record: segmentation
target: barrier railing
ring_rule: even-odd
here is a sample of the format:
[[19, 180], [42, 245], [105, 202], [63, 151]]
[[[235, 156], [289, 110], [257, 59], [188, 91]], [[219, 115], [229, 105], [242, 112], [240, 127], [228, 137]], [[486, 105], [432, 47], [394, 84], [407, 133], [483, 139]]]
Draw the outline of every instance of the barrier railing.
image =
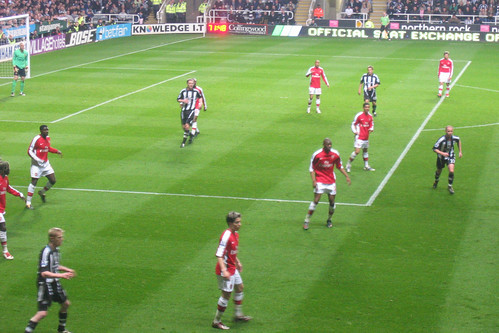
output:
[[[237, 10], [215, 9], [210, 9], [206, 17], [206, 23], [225, 22], [238, 22], [236, 18], [247, 16], [250, 14], [252, 14], [254, 18], [256, 13], [260, 13], [263, 20], [267, 19], [271, 12], [272, 11], [266, 10], [258, 10], [254, 11], [242, 10]], [[285, 11], [288, 20], [294, 20], [294, 11]], [[279, 11], [274, 12], [278, 15], [282, 13]], [[243, 22], [246, 23], [253, 23], [251, 22]]]

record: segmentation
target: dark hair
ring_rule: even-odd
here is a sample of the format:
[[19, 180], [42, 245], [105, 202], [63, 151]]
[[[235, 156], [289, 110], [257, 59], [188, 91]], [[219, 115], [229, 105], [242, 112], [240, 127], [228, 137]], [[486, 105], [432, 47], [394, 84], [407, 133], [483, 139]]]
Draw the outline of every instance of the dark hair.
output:
[[9, 168], [9, 162], [0, 160], [0, 174], [5, 175], [6, 175], [6, 173]]
[[40, 129], [41, 132], [44, 128], [48, 128], [48, 126], [47, 125], [41, 125], [39, 129]]
[[364, 104], [363, 102], [363, 107], [367, 105], [370, 106], [370, 103], [366, 102]]
[[226, 217], [226, 222], [229, 223], [233, 223], [237, 220], [236, 219], [241, 217], [241, 215], [240, 213], [235, 211], [232, 211], [228, 213]]

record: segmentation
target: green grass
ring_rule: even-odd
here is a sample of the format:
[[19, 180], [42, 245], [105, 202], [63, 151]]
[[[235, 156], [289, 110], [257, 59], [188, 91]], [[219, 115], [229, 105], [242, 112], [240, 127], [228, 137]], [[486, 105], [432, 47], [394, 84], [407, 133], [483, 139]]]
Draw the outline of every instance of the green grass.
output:
[[[249, 324], [232, 324], [233, 305], [229, 305], [224, 321], [240, 332], [495, 332], [499, 331], [498, 276], [498, 145], [497, 112], [499, 64], [497, 45], [464, 43], [392, 42], [329, 39], [233, 37], [194, 39], [184, 36], [146, 36], [112, 40], [32, 57], [32, 78], [26, 82], [26, 97], [9, 98], [10, 84], [5, 79], [0, 100], [0, 156], [11, 163], [10, 183], [25, 193], [29, 180], [29, 159], [25, 151], [41, 123], [49, 124], [53, 147], [63, 150], [64, 158], [50, 156], [58, 180], [44, 204], [34, 197], [35, 211], [24, 210], [21, 202], [8, 195], [7, 220], [9, 247], [16, 260], [0, 260], [0, 332], [21, 332], [36, 309], [36, 262], [49, 228], [58, 225], [66, 230], [66, 241], [62, 248], [63, 264], [77, 270], [77, 278], [63, 282], [72, 302], [67, 328], [75, 332], [212, 332], [210, 325], [219, 295], [214, 274], [216, 242], [225, 227], [224, 216], [230, 209], [243, 212], [239, 258], [244, 263], [245, 312], [255, 317]], [[383, 84], [378, 88], [379, 106], [369, 153], [375, 173], [363, 173], [360, 157], [353, 164], [351, 187], [339, 176], [335, 228], [324, 228], [328, 205], [319, 205], [308, 232], [302, 231], [302, 222], [312, 195], [308, 165], [311, 154], [320, 147], [324, 137], [330, 137], [345, 161], [352, 150], [353, 138], [349, 127], [354, 115], [361, 110], [362, 99], [357, 95], [358, 81], [368, 65], [373, 65]], [[209, 109], [198, 118], [201, 134], [193, 145], [180, 150], [181, 134], [177, 97], [187, 78], [195, 76], [206, 92]], [[464, 157], [456, 162], [455, 195], [451, 197], [445, 189], [446, 169], [438, 190], [431, 190], [436, 155], [430, 149], [448, 123], [456, 127], [455, 134], [462, 138]], [[470, 63], [451, 92], [451, 97], [441, 104], [372, 205], [365, 206], [430, 112], [437, 106], [437, 63], [444, 50], [449, 50], [456, 66], [454, 78]], [[319, 58], [333, 86], [322, 93], [322, 114], [306, 114], [308, 82], [304, 72]], [[57, 320], [57, 304], [35, 332], [54, 332]], [[289, 201], [264, 201], [251, 199], [280, 199]]]

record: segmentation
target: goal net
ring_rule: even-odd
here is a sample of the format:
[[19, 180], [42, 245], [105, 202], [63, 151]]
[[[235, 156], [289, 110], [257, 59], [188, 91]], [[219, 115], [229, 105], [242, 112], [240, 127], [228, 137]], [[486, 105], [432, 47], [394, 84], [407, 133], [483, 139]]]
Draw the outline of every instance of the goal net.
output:
[[30, 78], [30, 34], [29, 15], [17, 15], [19, 16], [4, 17], [0, 19], [0, 78], [12, 78], [14, 73], [12, 61], [15, 49], [18, 49], [20, 44], [23, 43], [28, 54], [28, 69], [26, 72], [26, 77]]

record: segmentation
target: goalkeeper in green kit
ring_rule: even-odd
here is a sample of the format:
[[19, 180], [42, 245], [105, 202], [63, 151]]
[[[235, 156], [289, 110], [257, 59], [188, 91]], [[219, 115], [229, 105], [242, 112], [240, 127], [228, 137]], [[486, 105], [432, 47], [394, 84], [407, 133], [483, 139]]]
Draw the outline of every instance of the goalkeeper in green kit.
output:
[[13, 62], [14, 76], [12, 84], [11, 97], [14, 97], [18, 78], [21, 77], [20, 90], [20, 95], [25, 97], [24, 88], [24, 83], [26, 75], [26, 71], [28, 68], [27, 64], [28, 62], [28, 52], [24, 48], [24, 43], [20, 43], [19, 48], [15, 50], [13, 57]]
[[382, 17], [380, 18], [381, 22], [380, 34], [379, 39], [382, 39], [383, 37], [383, 31], [385, 31], [388, 40], [391, 40], [390, 35], [389, 26], [390, 20], [388, 14], [385, 12], [384, 12]]

